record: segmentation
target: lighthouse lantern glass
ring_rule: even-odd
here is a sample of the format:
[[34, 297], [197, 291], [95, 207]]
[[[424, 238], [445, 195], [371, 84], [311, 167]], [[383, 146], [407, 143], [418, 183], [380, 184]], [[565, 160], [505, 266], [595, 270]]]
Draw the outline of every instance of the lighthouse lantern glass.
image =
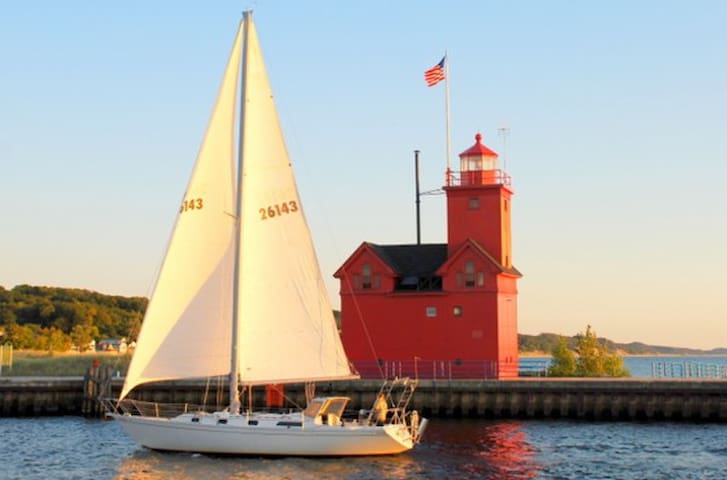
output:
[[496, 163], [497, 159], [497, 155], [483, 155], [482, 157], [481, 168], [483, 170], [495, 170], [497, 167]]

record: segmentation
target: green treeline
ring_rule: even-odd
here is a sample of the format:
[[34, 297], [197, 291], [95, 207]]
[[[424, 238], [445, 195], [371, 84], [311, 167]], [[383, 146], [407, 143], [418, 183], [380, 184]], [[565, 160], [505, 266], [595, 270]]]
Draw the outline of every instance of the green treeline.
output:
[[[614, 342], [604, 338], [599, 339], [605, 348], [610, 351], [616, 351], [624, 355], [722, 355], [727, 354], [727, 348], [720, 348], [707, 350], [662, 346], [648, 345], [640, 342], [620, 343]], [[538, 335], [518, 334], [519, 350], [522, 353], [526, 353], [537, 352], [549, 354], [559, 347], [564, 337], [560, 335], [552, 333], [542, 333]], [[565, 347], [571, 350], [577, 350], [581, 334], [569, 337], [565, 337]]]
[[88, 290], [20, 285], [8, 290], [0, 286], [0, 339], [3, 343], [10, 342], [16, 349], [32, 349], [50, 351], [63, 351], [88, 345], [93, 340], [125, 337], [131, 339], [136, 339], [148, 301], [145, 297], [128, 297], [107, 295]]

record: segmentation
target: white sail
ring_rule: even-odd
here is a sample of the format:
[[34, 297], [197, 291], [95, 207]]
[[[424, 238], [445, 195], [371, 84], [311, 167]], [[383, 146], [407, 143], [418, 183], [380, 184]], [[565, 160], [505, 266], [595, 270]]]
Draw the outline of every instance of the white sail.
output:
[[272, 94], [254, 26], [251, 21], [246, 45], [242, 131], [242, 227], [239, 251], [240, 258], [239, 347], [240, 376], [243, 384], [253, 384], [349, 378], [353, 376], [339, 336], [302, 207], [278, 118]]
[[[125, 397], [136, 385], [152, 381], [225, 375], [231, 372], [233, 295], [238, 295], [238, 316], [237, 361], [241, 382], [246, 385], [355, 378], [343, 349], [304, 215], [254, 27], [251, 22], [247, 33], [239, 29], [211, 118], [143, 324], [121, 397]], [[243, 167], [240, 189], [242, 210], [239, 219], [235, 219], [236, 186], [235, 149], [237, 90], [242, 82], [245, 96], [241, 103], [240, 155]], [[234, 254], [239, 255], [238, 293], [233, 291]], [[241, 228], [239, 248], [235, 248], [235, 227]], [[245, 61], [241, 83], [239, 76], [243, 56]]]
[[240, 67], [242, 24], [238, 30], [218, 95], [194, 169], [180, 208], [173, 233], [152, 295], [120, 398], [124, 398], [136, 385], [153, 381], [229, 374], [230, 361], [233, 261], [234, 249], [234, 176], [237, 100]]

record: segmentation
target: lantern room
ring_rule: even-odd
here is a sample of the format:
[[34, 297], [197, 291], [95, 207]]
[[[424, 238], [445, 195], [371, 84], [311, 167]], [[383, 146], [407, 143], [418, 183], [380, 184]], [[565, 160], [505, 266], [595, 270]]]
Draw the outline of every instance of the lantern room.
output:
[[508, 179], [504, 173], [499, 169], [497, 164], [498, 154], [486, 146], [482, 142], [482, 135], [478, 132], [475, 136], [476, 143], [470, 148], [459, 154], [460, 160], [460, 170], [459, 183], [456, 178], [450, 174], [448, 177], [448, 186], [459, 185], [463, 186], [474, 185], [481, 185], [509, 183]]

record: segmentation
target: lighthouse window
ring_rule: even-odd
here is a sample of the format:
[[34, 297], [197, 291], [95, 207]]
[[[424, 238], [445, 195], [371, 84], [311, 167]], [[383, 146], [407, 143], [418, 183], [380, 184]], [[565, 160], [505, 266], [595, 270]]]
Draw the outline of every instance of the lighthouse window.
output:
[[462, 306], [457, 305], [453, 307], [453, 315], [457, 317], [462, 316], [462, 310], [463, 312]]
[[437, 311], [436, 307], [430, 306], [431, 307], [426, 307], [426, 316], [432, 318], [437, 316]]
[[479, 197], [471, 197], [470, 199], [469, 197], [468, 209], [473, 210], [477, 210], [480, 208], [480, 204]]
[[364, 264], [362, 268], [362, 289], [372, 289], [372, 281], [371, 266], [368, 264]]
[[465, 287], [475, 287], [475, 271], [474, 262], [466, 262], [465, 267]]

